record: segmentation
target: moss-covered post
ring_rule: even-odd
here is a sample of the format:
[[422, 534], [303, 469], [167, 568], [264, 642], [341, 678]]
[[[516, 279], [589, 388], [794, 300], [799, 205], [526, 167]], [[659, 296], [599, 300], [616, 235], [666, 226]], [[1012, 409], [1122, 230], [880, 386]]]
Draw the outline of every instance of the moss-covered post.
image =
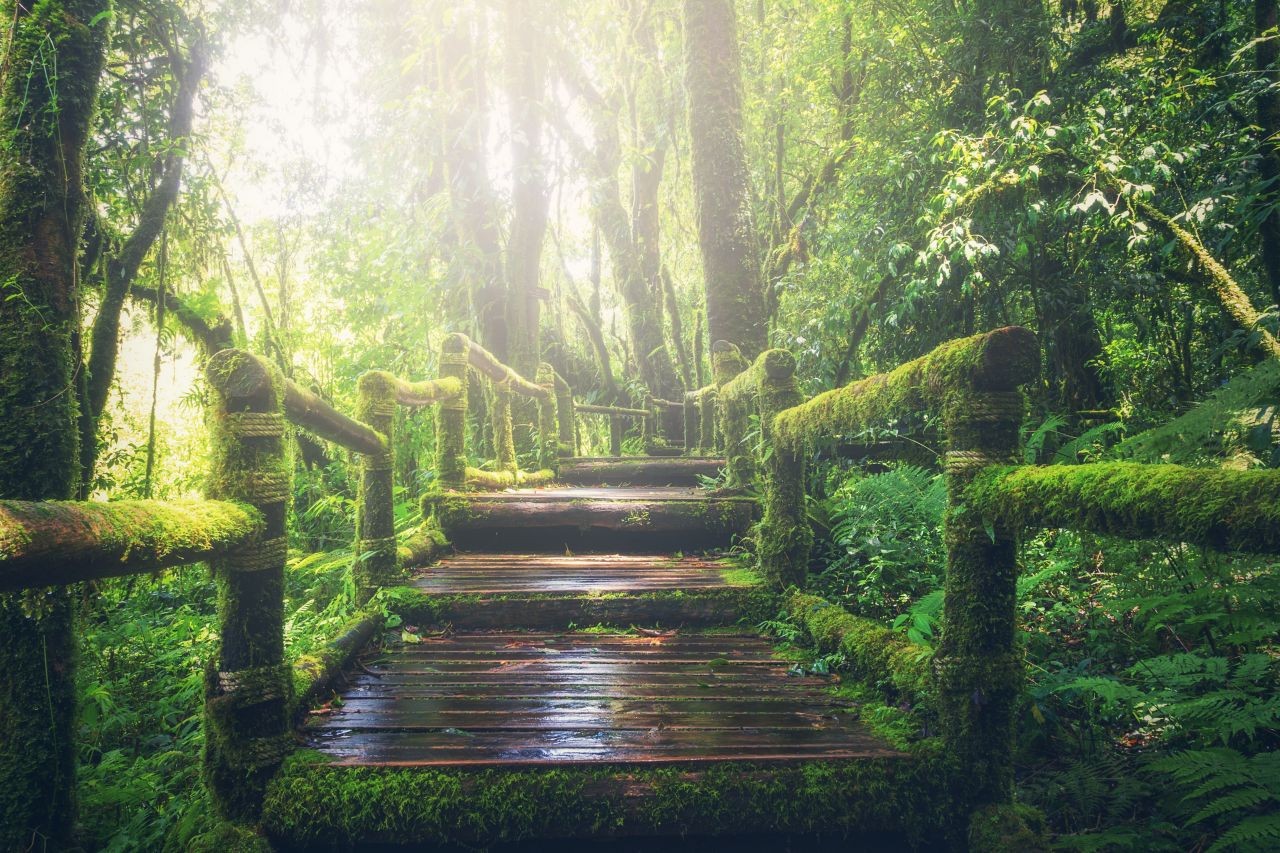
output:
[[465, 336], [455, 333], [445, 337], [442, 349], [439, 371], [441, 377], [452, 377], [459, 380], [460, 389], [457, 395], [440, 403], [437, 420], [436, 457], [437, 478], [444, 489], [461, 490], [465, 488], [467, 460], [466, 439], [468, 400], [468, 349], [469, 343]]
[[536, 383], [546, 391], [546, 396], [537, 400], [539, 431], [539, 469], [555, 471], [558, 467], [560, 434], [560, 425], [557, 415], [556, 375], [554, 368], [549, 364], [544, 362], [539, 364], [536, 376]]
[[575, 422], [574, 402], [571, 386], [557, 373], [553, 374], [555, 388], [556, 416], [558, 435], [558, 455], [562, 457], [571, 457], [576, 455]]
[[213, 454], [208, 497], [252, 504], [265, 518], [263, 534], [252, 543], [212, 562], [217, 587], [220, 646], [216, 666], [210, 665], [206, 673], [204, 774], [219, 812], [228, 819], [251, 820], [257, 817], [266, 784], [294, 745], [287, 712], [291, 696], [292, 672], [283, 659], [283, 584], [287, 545], [285, 522], [292, 470], [284, 455], [283, 378], [273, 366], [243, 351], [225, 350], [210, 358], [206, 372], [213, 391], [209, 422]]
[[758, 406], [763, 440], [772, 449], [763, 462], [763, 512], [757, 544], [762, 571], [777, 588], [804, 587], [813, 534], [807, 519], [804, 488], [805, 472], [804, 448], [787, 446], [776, 440], [772, 423], [778, 413], [800, 403], [802, 399], [795, 380], [796, 361], [790, 351], [775, 349], [766, 352], [761, 358], [763, 368], [759, 378]]
[[[949, 397], [943, 413], [947, 439], [946, 472], [949, 506], [945, 522], [947, 569], [945, 584], [945, 629], [933, 665], [938, 690], [941, 728], [953, 770], [953, 797], [962, 817], [982, 806], [1008, 802], [1012, 793], [1014, 712], [1025, 674], [1015, 647], [1017, 565], [1014, 532], [999, 524], [992, 527], [974, 510], [965, 506], [963, 492], [979, 471], [990, 465], [1009, 463], [1016, 458], [1024, 402], [1017, 387], [1033, 378], [1038, 369], [1038, 351], [1034, 338], [1020, 328], [979, 353], [982, 361], [969, 367], [970, 375], [952, 380], [966, 382], [971, 390]], [[986, 356], [991, 352], [1002, 354], [998, 361]]]
[[622, 443], [623, 433], [622, 420], [620, 416], [616, 414], [609, 414], [610, 444], [610, 454], [614, 457], [620, 457], [622, 454]]
[[357, 505], [357, 526], [353, 572], [358, 603], [364, 605], [381, 587], [395, 584], [401, 576], [394, 526], [394, 475], [393, 438], [396, 395], [393, 378], [380, 370], [363, 373], [358, 381], [357, 419], [371, 427], [384, 438], [384, 452], [361, 454], [361, 477]]
[[717, 389], [713, 386], [708, 386], [701, 395], [699, 418], [700, 423], [699, 446], [699, 455], [708, 456], [714, 455], [719, 450], [720, 438], [717, 427], [718, 419], [716, 414], [718, 400]]
[[746, 455], [745, 443], [747, 408], [721, 393], [724, 387], [750, 366], [737, 346], [726, 341], [716, 341], [712, 347], [713, 380], [717, 390], [716, 421], [717, 436], [726, 454], [730, 486], [740, 487], [750, 480], [750, 458]]
[[684, 396], [683, 417], [684, 451], [685, 455], [690, 456], [698, 455], [701, 436], [701, 428], [699, 418], [700, 412], [697, 392], [686, 392]]
[[491, 382], [492, 394], [491, 418], [495, 451], [494, 464], [495, 470], [508, 473], [514, 478], [518, 470], [514, 431], [512, 400], [512, 393], [508, 384], [503, 382]]

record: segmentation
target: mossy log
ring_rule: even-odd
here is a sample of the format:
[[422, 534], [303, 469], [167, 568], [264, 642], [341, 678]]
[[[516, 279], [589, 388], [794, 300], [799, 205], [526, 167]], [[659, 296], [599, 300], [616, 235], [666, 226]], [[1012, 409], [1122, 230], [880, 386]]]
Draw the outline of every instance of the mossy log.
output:
[[930, 694], [930, 676], [929, 657], [920, 647], [910, 643], [902, 633], [893, 631], [877, 622], [854, 615], [816, 595], [794, 591], [785, 598], [786, 609], [792, 620], [803, 626], [820, 652], [842, 654], [850, 670], [859, 680], [876, 687], [893, 700], [905, 699], [915, 704]]
[[0, 591], [74, 583], [80, 581], [148, 572], [221, 556], [261, 535], [265, 526], [263, 514], [247, 504], [216, 501], [161, 502], [148, 500], [105, 503], [0, 501]]
[[966, 490], [963, 499], [981, 514], [1016, 530], [1028, 528], [1065, 528], [1137, 539], [1158, 539], [1199, 544], [1218, 549], [1271, 553], [1280, 552], [1280, 470], [1239, 471], [1189, 468], [1173, 465], [1126, 463], [1099, 463], [1082, 465], [996, 467], [980, 472]]
[[885, 374], [880, 374], [822, 394], [780, 413], [773, 423], [779, 443], [795, 448], [820, 440], [859, 433], [866, 430], [893, 428], [933, 412], [947, 420], [975, 393], [1011, 391], [1033, 380], [1039, 372], [1039, 350], [1034, 334], [1021, 327], [1013, 326], [945, 343], [928, 354]]
[[591, 404], [578, 404], [575, 408], [580, 413], [608, 415], [612, 417], [624, 417], [640, 419], [647, 419], [653, 416], [649, 410], [612, 406], [607, 406]]
[[366, 647], [385, 622], [381, 607], [360, 612], [347, 622], [338, 636], [315, 652], [295, 659], [292, 664], [294, 702], [290, 716], [295, 723], [300, 722], [314, 703], [320, 699], [326, 689], [341, 675], [342, 671], [360, 651]]
[[712, 478], [717, 476], [724, 463], [724, 459], [710, 458], [676, 457], [656, 459], [630, 458], [584, 458], [567, 458], [561, 461], [558, 478], [561, 482], [574, 485], [697, 485], [700, 477]]
[[397, 553], [401, 566], [412, 567], [425, 565], [433, 561], [447, 549], [449, 544], [442, 531], [429, 520], [424, 520], [422, 524], [398, 545]]
[[803, 399], [795, 378], [796, 363], [793, 354], [784, 350], [773, 350], [763, 353], [759, 362], [757, 404], [763, 440], [772, 450], [763, 459], [762, 517], [755, 536], [757, 553], [763, 573], [777, 589], [805, 585], [813, 536], [807, 514], [805, 487], [806, 471], [806, 455], [797, 449], [779, 445], [773, 433], [773, 424], [778, 413], [797, 404]]
[[466, 477], [466, 484], [469, 488], [481, 491], [490, 491], [521, 487], [535, 487], [549, 484], [556, 479], [555, 471], [548, 469], [529, 472], [517, 469], [510, 470], [487, 471], [468, 466]]

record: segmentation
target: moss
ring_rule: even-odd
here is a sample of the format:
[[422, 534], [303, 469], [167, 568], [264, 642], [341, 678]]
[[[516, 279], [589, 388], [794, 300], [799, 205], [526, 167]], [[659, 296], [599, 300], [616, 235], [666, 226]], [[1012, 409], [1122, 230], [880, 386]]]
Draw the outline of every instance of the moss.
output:
[[1045, 853], [1052, 849], [1045, 817], [1038, 809], [1027, 805], [1014, 803], [987, 806], [974, 813], [970, 822], [968, 836], [969, 850], [990, 853]]
[[439, 483], [446, 489], [461, 489], [465, 487], [467, 462], [466, 421], [469, 397], [468, 349], [469, 343], [466, 337], [459, 334], [450, 334], [443, 343], [439, 371], [442, 378], [457, 380], [458, 393], [440, 404], [436, 425], [436, 470]]
[[941, 837], [944, 811], [938, 807], [936, 770], [931, 754], [922, 751], [918, 756], [784, 766], [738, 763], [692, 772], [678, 768], [619, 768], [597, 765], [526, 770], [437, 770], [421, 768], [330, 767], [311, 754], [296, 755], [272, 784], [263, 818], [266, 834], [282, 847], [346, 847], [372, 842], [478, 848], [529, 839], [642, 835], [715, 835], [754, 832], [821, 833], [885, 832], [903, 835], [917, 847]]
[[1067, 528], [1132, 538], [1160, 539], [1201, 544], [1216, 548], [1275, 553], [1280, 550], [1280, 470], [1237, 471], [1128, 463], [1101, 463], [1072, 466], [988, 468], [965, 491], [963, 500], [988, 519], [995, 519], [1016, 530], [1032, 527]]
[[1039, 371], [1039, 351], [1033, 334], [1020, 327], [1011, 327], [945, 343], [926, 355], [885, 374], [874, 376], [822, 394], [778, 414], [773, 424], [780, 444], [795, 449], [833, 436], [854, 435], [868, 429], [893, 427], [900, 422], [936, 412], [949, 422], [973, 393], [1010, 390], [1033, 379]]
[[558, 466], [559, 454], [559, 443], [564, 437], [558, 418], [558, 399], [556, 395], [556, 373], [552, 366], [544, 362], [539, 365], [536, 377], [537, 384], [546, 391], [546, 397], [537, 401], [538, 417], [538, 443], [539, 467], [545, 470], [555, 470]]
[[[292, 682], [283, 663], [283, 587], [285, 554], [282, 548], [257, 548], [212, 562], [218, 589], [219, 659], [206, 667], [204, 775], [220, 814], [231, 820], [252, 820], [259, 810], [264, 786], [290, 747], [287, 710]], [[213, 392], [209, 420], [213, 456], [209, 490], [214, 498], [252, 503], [264, 517], [263, 542], [283, 542], [287, 499], [291, 493], [290, 468], [279, 475], [284, 459], [282, 406], [285, 382], [277, 369], [263, 361], [264, 381], [240, 387], [238, 377], [253, 373], [236, 369], [257, 359], [246, 353], [226, 349], [209, 360], [207, 374]], [[275, 489], [260, 493], [252, 485], [264, 473], [280, 478]]]
[[517, 464], [512, 406], [512, 396], [509, 389], [495, 384], [492, 388], [490, 411], [490, 417], [494, 443], [494, 457], [493, 464], [496, 474], [510, 474], [514, 477], [517, 470]]
[[144, 571], [204, 559], [214, 553], [223, 552], [262, 533], [265, 518], [254, 507], [240, 503], [213, 501], [26, 502], [0, 501], [0, 588], [68, 582]]
[[[91, 126], [107, 38], [106, 0], [39, 0], [21, 5], [5, 4], [9, 19], [0, 114], [0, 146], [4, 153], [0, 182], [0, 413], [0, 497], [34, 500], [73, 498], [78, 485], [77, 391], [86, 391], [84, 375], [78, 375], [72, 337], [78, 331], [83, 294], [77, 290], [76, 268], [85, 202], [81, 177], [84, 146]], [[55, 847], [65, 846], [74, 824], [74, 685], [75, 665], [71, 591], [62, 588], [27, 597], [0, 595], [0, 779], [0, 849], [26, 849], [36, 837]]]
[[395, 541], [394, 524], [394, 417], [396, 406], [396, 379], [388, 373], [371, 370], [361, 375], [358, 384], [357, 419], [369, 425], [385, 439], [386, 453], [361, 454], [361, 477], [357, 501], [357, 534], [352, 572], [359, 604], [367, 602], [380, 586], [395, 582], [402, 572]]
[[721, 578], [728, 584], [735, 586], [755, 586], [764, 584], [765, 580], [754, 569], [737, 567], [738, 568], [725, 568], [720, 571]]
[[290, 713], [291, 719], [297, 720], [306, 712], [324, 689], [340, 674], [342, 670], [376, 633], [383, 624], [383, 613], [379, 606], [369, 606], [354, 615], [345, 623], [332, 640], [317, 651], [294, 659], [291, 666], [293, 685], [293, 697]]
[[817, 596], [794, 591], [786, 597], [787, 609], [792, 618], [805, 628], [816, 647], [823, 652], [839, 652], [844, 656], [852, 673], [860, 679], [876, 687], [893, 699], [905, 698], [914, 703], [919, 703], [931, 694], [929, 659], [924, 649], [909, 642], [904, 636], [870, 620], [855, 616]]
[[407, 566], [418, 566], [430, 563], [444, 551], [449, 545], [447, 538], [434, 519], [426, 517], [416, 529], [398, 545], [398, 553], [401, 564]]
[[554, 470], [543, 470], [530, 472], [515, 470], [485, 471], [468, 466], [466, 479], [467, 487], [491, 491], [520, 487], [536, 487], [553, 483], [556, 475]]

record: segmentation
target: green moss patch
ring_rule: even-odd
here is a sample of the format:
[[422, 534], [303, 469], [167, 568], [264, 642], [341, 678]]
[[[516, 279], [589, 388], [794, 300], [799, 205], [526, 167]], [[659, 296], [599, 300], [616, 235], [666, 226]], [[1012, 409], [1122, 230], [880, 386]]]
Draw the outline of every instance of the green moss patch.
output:
[[623, 835], [712, 835], [751, 832], [824, 833], [883, 832], [901, 834], [907, 843], [922, 847], [939, 836], [944, 817], [933, 754], [923, 749], [914, 756], [780, 766], [735, 763], [714, 765], [701, 769], [583, 765], [541, 769], [465, 771], [422, 768], [341, 767], [324, 764], [313, 752], [295, 755], [271, 784], [264, 813], [265, 833], [282, 849], [343, 848], [369, 842], [486, 848], [496, 844], [536, 838], [605, 837]]
[[1030, 527], [1068, 528], [1133, 538], [1191, 542], [1217, 548], [1274, 553], [1280, 550], [1280, 470], [1233, 471], [1130, 463], [1101, 463], [1075, 466], [1003, 467], [989, 469], [978, 475], [963, 496], [973, 510], [1014, 530]]

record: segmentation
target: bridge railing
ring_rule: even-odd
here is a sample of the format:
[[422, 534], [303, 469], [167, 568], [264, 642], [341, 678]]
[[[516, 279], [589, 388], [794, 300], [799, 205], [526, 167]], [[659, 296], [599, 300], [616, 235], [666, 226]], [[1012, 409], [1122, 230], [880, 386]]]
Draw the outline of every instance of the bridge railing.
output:
[[[794, 360], [782, 350], [767, 351], [746, 369], [729, 344], [717, 344], [725, 374], [738, 367], [736, 375], [702, 391], [716, 399], [716, 419], [725, 449], [729, 487], [760, 482], [764, 510], [755, 540], [763, 571], [778, 587], [804, 586], [811, 543], [804, 505], [805, 466], [818, 445], [846, 453], [869, 434], [935, 438], [940, 423], [949, 507], [943, 524], [947, 551], [944, 631], [928, 670], [953, 779], [954, 801], [964, 809], [1008, 802], [1012, 793], [1014, 717], [1025, 676], [1016, 645], [1017, 540], [1033, 528], [1062, 528], [1123, 537], [1191, 543], [1227, 550], [1280, 554], [1280, 470], [1232, 471], [1121, 463], [1045, 466], [1018, 465], [1024, 404], [1020, 390], [1039, 376], [1039, 350], [1033, 334], [1017, 326], [948, 343], [890, 372], [855, 382], [800, 403], [794, 382]], [[892, 668], [900, 663], [910, 671], [876, 673], [893, 684], [919, 681], [914, 656], [890, 654], [888, 649], [866, 654]], [[753, 412], [759, 415], [761, 442], [753, 447], [745, 423]]]

